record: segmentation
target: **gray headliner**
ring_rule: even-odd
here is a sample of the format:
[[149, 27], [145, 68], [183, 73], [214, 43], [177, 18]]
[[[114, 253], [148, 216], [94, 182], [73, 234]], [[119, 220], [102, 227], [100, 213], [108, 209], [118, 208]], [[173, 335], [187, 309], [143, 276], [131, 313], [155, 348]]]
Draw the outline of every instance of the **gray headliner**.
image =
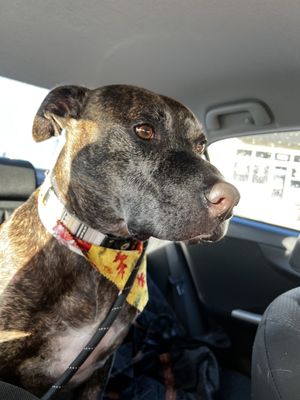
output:
[[299, 49], [300, 27], [300, 2], [288, 0], [208, 0], [151, 0], [101, 0], [53, 0], [49, 1], [25, 0], [0, 0], [0, 75], [48, 88], [63, 83], [76, 83], [92, 87], [114, 83], [128, 83], [142, 86], [174, 97], [186, 103], [202, 119], [205, 110], [216, 104], [243, 99], [256, 98], [265, 102], [275, 115], [275, 123], [269, 129], [297, 129], [300, 124], [298, 108], [300, 97], [299, 83], [300, 79], [300, 54]]

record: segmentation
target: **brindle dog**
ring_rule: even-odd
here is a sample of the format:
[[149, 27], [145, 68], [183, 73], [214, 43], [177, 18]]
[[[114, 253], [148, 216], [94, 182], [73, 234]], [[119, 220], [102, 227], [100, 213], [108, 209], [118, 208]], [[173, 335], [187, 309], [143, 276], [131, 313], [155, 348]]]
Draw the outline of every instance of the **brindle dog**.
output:
[[[52, 172], [60, 197], [68, 210], [91, 227], [103, 233], [119, 237], [133, 237], [145, 240], [151, 236], [175, 241], [186, 240], [197, 242], [204, 240], [216, 241], [223, 236], [232, 210], [239, 198], [238, 190], [224, 181], [219, 171], [202, 157], [206, 139], [202, 127], [190, 110], [173, 99], [136, 87], [123, 85], [113, 85], [93, 90], [75, 86], [57, 87], [48, 94], [37, 113], [33, 126], [33, 136], [36, 141], [42, 141], [66, 129], [66, 141]], [[98, 272], [82, 257], [63, 246], [45, 229], [40, 220], [37, 207], [39, 188], [12, 216], [0, 229], [0, 379], [22, 386], [38, 396], [44, 393], [63, 372], [88, 341], [107, 312], [117, 294], [117, 288]], [[78, 386], [76, 399], [96, 399], [107, 372], [112, 352], [120, 345], [137, 313], [136, 309], [126, 303], [111, 329], [67, 386], [66, 391]]]

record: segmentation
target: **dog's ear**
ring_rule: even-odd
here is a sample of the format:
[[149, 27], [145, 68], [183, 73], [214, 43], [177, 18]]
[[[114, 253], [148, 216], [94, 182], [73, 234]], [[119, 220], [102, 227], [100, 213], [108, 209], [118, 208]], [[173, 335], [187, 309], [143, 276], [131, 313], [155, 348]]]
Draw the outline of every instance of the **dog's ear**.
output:
[[32, 132], [34, 140], [38, 142], [45, 140], [53, 136], [58, 136], [64, 127], [68, 118], [79, 118], [85, 101], [90, 90], [86, 88], [77, 86], [61, 86], [52, 90], [45, 98], [36, 114], [33, 124]]

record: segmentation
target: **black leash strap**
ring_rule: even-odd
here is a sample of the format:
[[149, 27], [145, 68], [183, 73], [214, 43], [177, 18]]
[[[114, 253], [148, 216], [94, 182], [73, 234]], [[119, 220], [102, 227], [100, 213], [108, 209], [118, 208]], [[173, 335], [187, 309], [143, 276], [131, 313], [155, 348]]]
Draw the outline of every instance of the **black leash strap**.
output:
[[73, 361], [62, 375], [51, 387], [44, 395], [40, 400], [48, 400], [65, 386], [93, 351], [107, 332], [119, 314], [122, 307], [131, 289], [137, 275], [140, 266], [145, 254], [146, 245], [144, 245], [142, 252], [136, 264], [129, 277], [123, 290], [119, 292], [118, 296], [115, 302], [112, 306], [108, 314], [105, 319], [101, 323], [93, 336], [83, 349]]

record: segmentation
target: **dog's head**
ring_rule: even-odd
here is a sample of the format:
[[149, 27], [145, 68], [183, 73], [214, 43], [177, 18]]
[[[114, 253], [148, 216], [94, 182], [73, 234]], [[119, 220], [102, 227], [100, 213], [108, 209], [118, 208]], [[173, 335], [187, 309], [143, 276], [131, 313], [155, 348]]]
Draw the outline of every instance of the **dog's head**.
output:
[[75, 213], [79, 219], [103, 233], [118, 236], [135, 236], [142, 239], [152, 236], [163, 239], [174, 240], [216, 240], [222, 237], [226, 229], [227, 221], [239, 199], [238, 191], [231, 185], [225, 182], [218, 170], [202, 157], [206, 140], [202, 127], [190, 110], [174, 100], [137, 87], [122, 85], [114, 85], [92, 90], [75, 86], [62, 86], [51, 91], [45, 99], [37, 113], [33, 126], [33, 136], [37, 142], [61, 133], [62, 129], [66, 129], [66, 143], [58, 159], [53, 172], [60, 194], [70, 211]]

